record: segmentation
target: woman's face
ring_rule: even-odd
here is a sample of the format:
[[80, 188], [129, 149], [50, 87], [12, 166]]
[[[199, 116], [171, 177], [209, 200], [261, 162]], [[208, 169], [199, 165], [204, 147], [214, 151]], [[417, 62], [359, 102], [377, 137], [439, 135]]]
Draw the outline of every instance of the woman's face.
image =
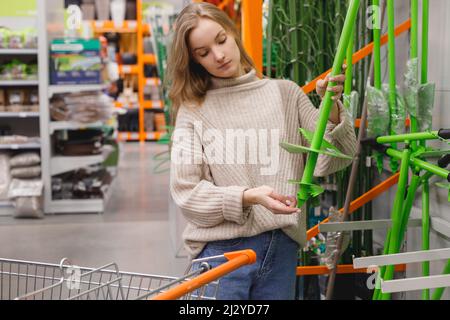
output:
[[241, 58], [239, 49], [233, 36], [227, 33], [221, 25], [216, 22], [206, 18], [200, 18], [197, 27], [190, 32], [189, 43], [191, 51], [196, 62], [203, 66], [212, 76], [223, 78], [239, 77], [243, 72], [240, 62]]

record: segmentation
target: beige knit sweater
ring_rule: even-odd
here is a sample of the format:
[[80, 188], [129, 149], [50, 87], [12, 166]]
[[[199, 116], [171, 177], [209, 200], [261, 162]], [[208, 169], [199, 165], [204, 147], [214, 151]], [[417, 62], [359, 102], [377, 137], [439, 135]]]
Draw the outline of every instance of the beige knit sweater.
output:
[[[276, 215], [261, 205], [243, 208], [242, 198], [244, 190], [264, 185], [272, 186], [279, 194], [296, 196], [298, 185], [288, 184], [289, 178], [298, 180], [303, 176], [304, 158], [299, 154], [291, 154], [279, 147], [280, 142], [306, 145], [298, 132], [299, 126], [314, 132], [319, 114], [303, 91], [293, 81], [281, 80], [259, 79], [253, 70], [239, 78], [229, 79], [213, 78], [211, 87], [202, 106], [196, 108], [183, 106], [179, 109], [173, 140], [170, 188], [173, 199], [180, 208], [188, 223], [183, 235], [186, 247], [192, 258], [199, 254], [207, 242], [211, 241], [253, 236], [263, 232], [280, 228], [303, 247], [306, 242], [306, 213], [287, 215]], [[356, 141], [352, 120], [339, 102], [341, 122], [337, 125], [328, 122], [325, 138], [336, 146], [345, 154], [355, 155]], [[342, 169], [350, 164], [349, 160], [319, 156], [315, 172], [315, 176], [325, 176]]]

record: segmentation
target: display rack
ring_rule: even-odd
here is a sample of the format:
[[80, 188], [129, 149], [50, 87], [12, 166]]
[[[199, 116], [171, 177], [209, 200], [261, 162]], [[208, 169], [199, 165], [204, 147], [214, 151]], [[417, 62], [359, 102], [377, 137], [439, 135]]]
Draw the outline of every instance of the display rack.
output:
[[38, 0], [38, 33], [40, 50], [38, 58], [39, 59], [40, 105], [41, 156], [42, 160], [42, 177], [44, 185], [44, 213], [92, 213], [103, 212], [113, 189], [115, 178], [110, 184], [103, 199], [88, 199], [52, 200], [52, 176], [102, 163], [106, 160], [113, 150], [110, 146], [104, 146], [101, 154], [89, 156], [62, 156], [54, 154], [52, 147], [52, 135], [59, 130], [75, 130], [93, 128], [100, 128], [104, 126], [104, 122], [97, 122], [89, 124], [65, 121], [50, 121], [49, 100], [54, 94], [83, 92], [90, 91], [100, 91], [106, 88], [106, 85], [50, 85], [49, 72], [49, 45], [52, 39], [64, 36], [64, 0]]
[[[18, 119], [29, 119], [32, 121], [39, 121], [40, 112], [0, 112], [0, 119], [8, 119], [15, 126], [20, 125], [17, 122]], [[18, 58], [31, 56], [36, 58], [38, 55], [38, 49], [0, 49], [0, 56], [5, 57]], [[31, 143], [13, 144], [0, 144], [0, 152], [9, 151], [13, 151], [24, 150], [22, 151], [40, 150], [41, 144], [37, 142], [29, 142]], [[0, 88], [5, 88], [7, 89], [15, 87], [39, 87], [39, 80], [0, 80]], [[13, 205], [11, 201], [7, 200], [2, 200], [0, 203], [0, 207], [8, 208], [12, 208]], [[11, 211], [7, 210], [7, 215], [9, 215]]]
[[144, 90], [146, 86], [160, 86], [161, 82], [159, 78], [146, 78], [144, 72], [144, 66], [147, 64], [156, 65], [157, 59], [154, 54], [144, 54], [143, 37], [151, 34], [151, 26], [143, 22], [142, 15], [142, 0], [136, 0], [136, 14], [137, 20], [127, 20], [122, 23], [116, 23], [113, 21], [90, 21], [90, 24], [95, 34], [110, 33], [131, 33], [136, 34], [137, 40], [137, 64], [133, 65], [119, 65], [119, 75], [136, 75], [138, 79], [138, 105], [129, 105], [119, 102], [114, 103], [116, 108], [135, 109], [139, 109], [139, 132], [120, 132], [117, 138], [121, 141], [140, 141], [157, 140], [165, 134], [165, 132], [147, 132], [145, 126], [145, 111], [163, 111], [164, 103], [162, 100], [154, 101], [145, 100], [144, 95]]

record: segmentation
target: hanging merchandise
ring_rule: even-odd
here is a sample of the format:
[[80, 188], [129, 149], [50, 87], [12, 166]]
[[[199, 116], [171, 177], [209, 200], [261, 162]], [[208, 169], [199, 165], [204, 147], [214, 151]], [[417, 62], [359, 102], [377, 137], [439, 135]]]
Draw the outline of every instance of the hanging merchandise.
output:
[[396, 86], [395, 89], [394, 94], [391, 93], [391, 89], [389, 84], [383, 84], [382, 89], [384, 95], [386, 100], [392, 99], [393, 95], [395, 99], [395, 108], [391, 108], [390, 119], [390, 129], [393, 134], [401, 134], [405, 133], [406, 111], [405, 101], [403, 97], [400, 93], [400, 89]]
[[385, 97], [382, 91], [372, 86], [368, 82], [366, 89], [367, 98], [368, 104], [368, 118], [367, 137], [376, 137], [382, 135], [386, 135], [389, 131], [389, 109], [388, 102]]

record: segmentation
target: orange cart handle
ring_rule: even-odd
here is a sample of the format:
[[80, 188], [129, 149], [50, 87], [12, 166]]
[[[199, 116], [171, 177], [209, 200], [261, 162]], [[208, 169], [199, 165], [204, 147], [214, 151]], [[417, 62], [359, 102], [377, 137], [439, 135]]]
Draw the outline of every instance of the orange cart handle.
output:
[[224, 255], [228, 260], [228, 261], [192, 279], [182, 283], [179, 285], [153, 297], [153, 300], [175, 300], [215, 280], [245, 265], [256, 263], [256, 253], [252, 250], [243, 250], [226, 253]]

